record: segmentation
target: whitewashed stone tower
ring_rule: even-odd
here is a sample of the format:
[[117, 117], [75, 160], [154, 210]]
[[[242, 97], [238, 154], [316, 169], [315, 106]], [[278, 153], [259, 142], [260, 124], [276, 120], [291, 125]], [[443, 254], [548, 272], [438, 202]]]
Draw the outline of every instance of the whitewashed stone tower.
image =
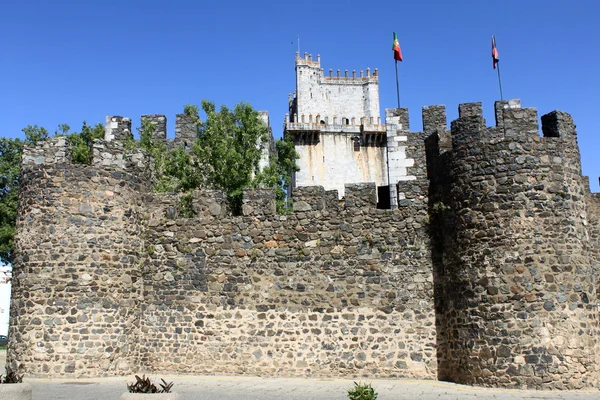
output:
[[315, 60], [306, 53], [303, 58], [296, 52], [295, 66], [296, 72], [296, 91], [289, 99], [289, 112], [286, 116], [284, 130], [286, 135], [291, 135], [296, 145], [296, 149], [300, 156], [298, 163], [300, 171], [295, 174], [294, 186], [308, 186], [321, 185], [327, 190], [337, 190], [340, 197], [344, 195], [344, 184], [352, 183], [375, 182], [379, 189], [381, 203], [382, 197], [389, 198], [387, 192], [388, 180], [386, 152], [386, 125], [381, 123], [379, 103], [378, 71], [367, 68], [366, 73], [346, 70], [341, 74], [339, 69], [334, 76], [332, 69], [326, 77], [320, 64], [320, 56]]

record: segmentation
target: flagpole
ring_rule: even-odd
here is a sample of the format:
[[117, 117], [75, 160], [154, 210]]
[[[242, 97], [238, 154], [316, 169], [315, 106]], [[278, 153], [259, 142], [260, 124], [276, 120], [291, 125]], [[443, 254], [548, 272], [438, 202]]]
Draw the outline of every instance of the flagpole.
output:
[[400, 108], [400, 103], [399, 88], [398, 75], [397, 62], [399, 61], [395, 60], [395, 64], [396, 82], [397, 96], [397, 100], [398, 108]]
[[500, 93], [501, 99], [502, 102], [503, 100], [503, 96], [501, 80], [500, 69], [500, 65], [498, 60], [496, 67], [497, 65], [497, 70], [499, 86]]

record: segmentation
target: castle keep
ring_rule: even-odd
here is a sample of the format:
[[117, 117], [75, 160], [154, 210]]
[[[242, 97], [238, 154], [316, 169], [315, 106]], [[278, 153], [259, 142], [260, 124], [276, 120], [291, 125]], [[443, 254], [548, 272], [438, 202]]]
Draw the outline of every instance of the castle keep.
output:
[[383, 123], [380, 117], [378, 71], [367, 68], [366, 73], [353, 71], [351, 77], [346, 69], [341, 77], [339, 69], [334, 77], [332, 69], [326, 77], [320, 63], [320, 55], [315, 62], [307, 52], [303, 57], [296, 53], [296, 90], [289, 100], [289, 112], [285, 118], [283, 134], [292, 138], [299, 156], [298, 164], [301, 169], [295, 174], [293, 186], [322, 186], [327, 190], [337, 190], [340, 197], [345, 195], [345, 184], [374, 182], [377, 188], [378, 204], [380, 208], [395, 208], [399, 199], [395, 184], [399, 181], [416, 179], [406, 170], [414, 165], [414, 160], [406, 156], [405, 136], [399, 131], [408, 131], [408, 117], [398, 120], [397, 110], [390, 110]]
[[[229, 215], [222, 192], [199, 191], [192, 194], [193, 217], [180, 215], [181, 195], [152, 193], [151, 159], [140, 151], [127, 151], [119, 141], [132, 130], [129, 118], [108, 117], [107, 140], [94, 142], [92, 165], [72, 165], [69, 144], [64, 137], [54, 137], [24, 151], [15, 253], [8, 359], [30, 376], [102, 376], [147, 371], [274, 376], [354, 376], [438, 379], [488, 386], [566, 389], [598, 386], [600, 359], [598, 340], [598, 268], [600, 196], [590, 193], [587, 178], [582, 176], [575, 126], [570, 115], [556, 110], [543, 116], [540, 136], [536, 109], [522, 108], [516, 100], [495, 103], [495, 126], [487, 127], [480, 102], [459, 105], [459, 117], [448, 129], [443, 105], [423, 108], [423, 132], [410, 132], [407, 109], [387, 109], [384, 129], [377, 118], [376, 96], [369, 95], [350, 112], [334, 108], [338, 77], [324, 78], [316, 61], [297, 58], [297, 69], [321, 82], [322, 92], [312, 91], [314, 103], [332, 99], [331, 109], [317, 116], [299, 100], [308, 93], [299, 87], [286, 123], [287, 132], [294, 135], [305, 161], [322, 154], [329, 169], [327, 143], [359, 136], [361, 148], [373, 144], [368, 157], [383, 157], [379, 151], [403, 152], [403, 178], [390, 180], [398, 202], [387, 210], [376, 208], [378, 186], [389, 184], [362, 156], [352, 161], [373, 183], [345, 183], [342, 196], [327, 183], [308, 187], [309, 175], [298, 174], [292, 215], [275, 215], [274, 194], [267, 190], [245, 191], [242, 216]], [[184, 116], [176, 116], [176, 142], [185, 145], [193, 128]], [[378, 76], [348, 77], [357, 90], [371, 94]], [[148, 115], [157, 126], [157, 139], [166, 140], [165, 117]]]

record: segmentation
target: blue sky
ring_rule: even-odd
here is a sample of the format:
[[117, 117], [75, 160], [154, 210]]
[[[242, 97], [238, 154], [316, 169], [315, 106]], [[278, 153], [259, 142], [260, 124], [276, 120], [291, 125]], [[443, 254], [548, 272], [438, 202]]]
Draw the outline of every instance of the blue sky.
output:
[[405, 61], [399, 65], [402, 106], [410, 109], [412, 130], [421, 130], [421, 106], [445, 103], [450, 120], [456, 118], [458, 103], [482, 101], [488, 124], [493, 124], [493, 102], [499, 98], [496, 73], [491, 67], [490, 36], [495, 33], [501, 61], [504, 98], [520, 98], [524, 106], [537, 107], [539, 116], [557, 108], [575, 116], [585, 175], [591, 176], [592, 190], [597, 191], [600, 163], [594, 151], [600, 148], [598, 105], [600, 53], [597, 48], [600, 37], [600, 3], [591, 1], [518, 0], [490, 1], [479, 0], [435, 1], [234, 1], [132, 0], [78, 1], [6, 0], [0, 3], [1, 60], [0, 65], [0, 111], [2, 136], [22, 137], [21, 129], [29, 124], [40, 124], [53, 132], [61, 122], [79, 131], [83, 119], [92, 124], [104, 121], [106, 115], [130, 116], [137, 125], [141, 114], [167, 114], [170, 137], [174, 134], [174, 116], [187, 104], [207, 99], [232, 106], [239, 101], [247, 101], [257, 109], [268, 110], [275, 135], [280, 136], [288, 95], [295, 87], [294, 58], [299, 34], [301, 53], [320, 54], [324, 70], [379, 68], [381, 110], [396, 105], [392, 32], [397, 31]]

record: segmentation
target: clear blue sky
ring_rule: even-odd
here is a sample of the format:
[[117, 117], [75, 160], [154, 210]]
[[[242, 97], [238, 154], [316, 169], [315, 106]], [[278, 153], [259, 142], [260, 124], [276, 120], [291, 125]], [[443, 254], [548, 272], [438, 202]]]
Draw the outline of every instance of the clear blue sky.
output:
[[104, 121], [106, 114], [131, 117], [137, 125], [141, 114], [158, 113], [168, 115], [169, 137], [174, 135], [174, 116], [187, 104], [207, 99], [232, 106], [243, 99], [259, 110], [268, 110], [275, 135], [280, 136], [288, 95], [295, 87], [294, 58], [299, 34], [302, 53], [320, 54], [324, 70], [379, 68], [381, 110], [396, 105], [392, 32], [397, 31], [405, 61], [399, 65], [402, 106], [410, 108], [412, 130], [421, 130], [421, 106], [445, 103], [450, 120], [456, 118], [458, 103], [482, 100], [488, 124], [493, 124], [493, 102], [499, 98], [496, 75], [491, 65], [490, 36], [495, 33], [500, 57], [505, 98], [520, 98], [524, 106], [537, 107], [539, 115], [557, 109], [572, 113], [577, 124], [585, 174], [591, 177], [593, 191], [597, 191], [600, 162], [596, 153], [600, 146], [599, 79], [600, 2], [591, 1], [523, 0], [484, 1], [480, 0], [434, 1], [196, 1], [116, 0], [95, 1], [5, 0], [0, 3], [0, 111], [2, 136], [22, 137], [21, 129], [30, 123], [44, 126], [53, 133], [59, 123], [66, 123], [78, 131], [83, 120], [93, 124]]

